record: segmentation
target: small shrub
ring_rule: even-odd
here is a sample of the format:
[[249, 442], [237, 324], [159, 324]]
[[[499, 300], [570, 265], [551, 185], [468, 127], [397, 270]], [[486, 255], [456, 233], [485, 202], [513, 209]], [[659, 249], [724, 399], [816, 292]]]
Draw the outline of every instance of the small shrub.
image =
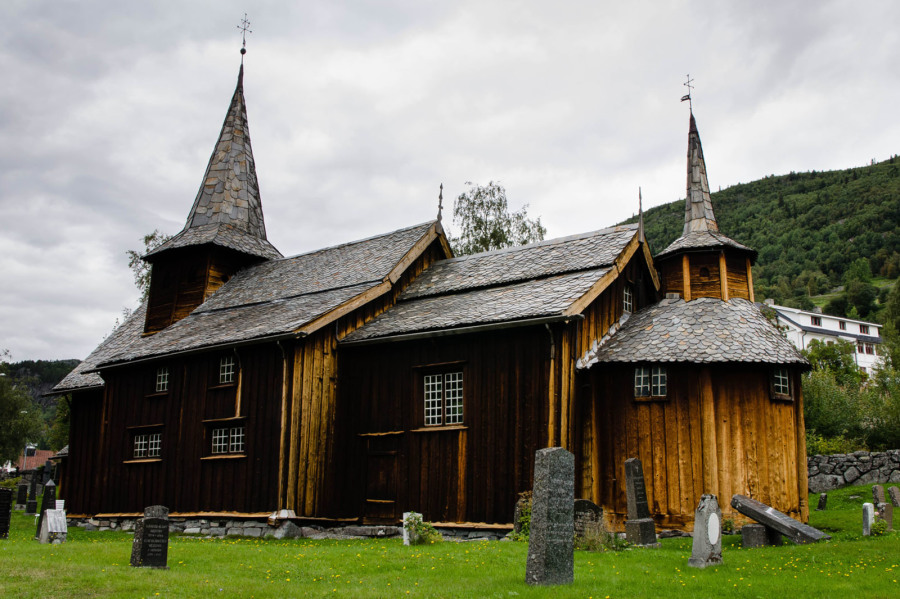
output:
[[887, 523], [885, 520], [877, 519], [871, 524], [871, 536], [881, 536], [887, 534]]
[[849, 438], [842, 435], [831, 437], [824, 437], [811, 430], [807, 430], [806, 434], [807, 446], [807, 455], [827, 455], [851, 453], [859, 450], [868, 451], [866, 443], [860, 439]]
[[19, 482], [22, 477], [13, 477], [0, 481], [0, 487], [5, 488], [15, 489]]
[[722, 522], [722, 534], [735, 534], [735, 523], [734, 519], [730, 518], [725, 518]]
[[598, 552], [613, 551], [619, 551], [631, 546], [627, 541], [607, 529], [604, 522], [600, 520], [601, 521], [585, 523], [584, 534], [582, 537], [575, 536], [575, 549]]
[[421, 514], [411, 512], [403, 522], [404, 527], [408, 532], [410, 543], [415, 545], [422, 544], [432, 544], [443, 539], [440, 533], [429, 523], [422, 520]]
[[532, 515], [532, 491], [526, 491], [519, 494], [519, 499], [516, 504], [518, 515], [516, 526], [516, 530], [509, 535], [509, 538], [514, 541], [528, 541], [530, 536], [530, 526]]

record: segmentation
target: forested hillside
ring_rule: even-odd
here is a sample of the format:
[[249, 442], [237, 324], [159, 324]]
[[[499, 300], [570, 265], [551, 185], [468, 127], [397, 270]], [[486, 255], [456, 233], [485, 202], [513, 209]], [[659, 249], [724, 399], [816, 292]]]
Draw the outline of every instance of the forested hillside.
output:
[[[849, 271], [869, 271], [854, 276], [896, 279], [900, 273], [900, 157], [895, 156], [885, 162], [840, 171], [793, 173], [736, 185], [712, 194], [714, 208], [722, 233], [757, 250], [760, 254], [753, 275], [757, 301], [772, 297], [777, 303], [812, 308], [809, 297], [829, 292], [846, 283]], [[661, 251], [682, 233], [685, 201], [680, 200], [648, 210], [645, 214], [646, 235], [653, 253]], [[871, 309], [860, 308], [855, 315], [874, 318], [878, 292], [870, 287], [860, 292], [872, 298]], [[851, 312], [854, 308], [852, 298], [849, 304], [830, 305], [832, 312]]]

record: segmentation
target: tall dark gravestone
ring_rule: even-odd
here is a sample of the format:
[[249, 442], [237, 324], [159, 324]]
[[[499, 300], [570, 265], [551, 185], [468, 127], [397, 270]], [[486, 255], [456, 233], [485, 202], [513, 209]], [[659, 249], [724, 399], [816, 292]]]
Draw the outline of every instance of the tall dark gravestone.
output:
[[20, 482], [17, 486], [16, 510], [24, 510], [26, 506], [28, 494], [28, 485], [24, 482]]
[[647, 546], [657, 545], [654, 520], [650, 517], [645, 483], [641, 461], [637, 458], [630, 458], [625, 461], [626, 492], [628, 519], [625, 523], [626, 540], [635, 545]]
[[574, 579], [574, 455], [563, 448], [555, 447], [538, 450], [535, 455], [532, 515], [526, 571], [526, 583], [533, 585], [548, 585], [571, 584]]
[[167, 564], [168, 539], [169, 529], [168, 508], [163, 506], [150, 506], [145, 509], [144, 517], [135, 523], [133, 544], [130, 564], [134, 567], [146, 567], [160, 569], [168, 569]]
[[37, 510], [37, 496], [36, 491], [37, 487], [36, 476], [33, 475], [29, 485], [29, 493], [27, 498], [25, 511], [26, 515], [34, 515]]
[[712, 494], [703, 494], [695, 514], [693, 536], [692, 553], [687, 564], [692, 567], [701, 568], [722, 563], [721, 530], [721, 514], [716, 495]]
[[42, 525], [46, 510], [55, 509], [56, 493], [56, 484], [51, 480], [44, 487], [44, 491], [42, 497], [41, 506], [36, 528], [35, 539], [40, 539]]
[[8, 539], [11, 518], [13, 495], [12, 489], [6, 488], [0, 488], [0, 539]]

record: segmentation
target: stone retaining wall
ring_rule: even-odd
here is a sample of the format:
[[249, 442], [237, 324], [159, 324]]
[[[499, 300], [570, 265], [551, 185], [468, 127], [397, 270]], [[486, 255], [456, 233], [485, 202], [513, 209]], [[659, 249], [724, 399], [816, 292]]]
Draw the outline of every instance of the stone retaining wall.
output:
[[900, 450], [891, 450], [884, 452], [872, 452], [858, 451], [851, 454], [819, 455], [811, 456], [807, 458], [809, 482], [809, 493], [820, 493], [850, 485], [857, 485], [877, 483], [900, 483]]

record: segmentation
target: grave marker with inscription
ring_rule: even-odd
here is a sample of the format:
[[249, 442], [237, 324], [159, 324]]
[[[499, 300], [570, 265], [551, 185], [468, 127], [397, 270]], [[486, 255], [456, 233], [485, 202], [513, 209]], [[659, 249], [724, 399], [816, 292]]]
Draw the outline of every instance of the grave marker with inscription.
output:
[[168, 508], [160, 506], [150, 506], [145, 509], [144, 517], [135, 522], [134, 537], [130, 564], [134, 567], [146, 567], [160, 569], [168, 569], [167, 564], [168, 537], [169, 531]]
[[787, 515], [769, 506], [745, 496], [737, 494], [732, 497], [731, 505], [740, 513], [766, 526], [774, 529], [786, 536], [793, 542], [797, 544], [813, 543], [822, 540], [829, 540], [830, 536], [808, 525], [799, 522]]
[[585, 499], [576, 499], [574, 502], [573, 516], [574, 524], [574, 533], [576, 538], [580, 539], [584, 538], [586, 534], [592, 531], [598, 531], [603, 516], [603, 512], [601, 507], [589, 500]]
[[895, 486], [891, 486], [888, 490], [891, 501], [893, 507], [900, 507], [900, 488]]
[[17, 487], [17, 493], [15, 509], [19, 511], [24, 510], [26, 506], [28, 494], [28, 484], [24, 482], [20, 482]]
[[35, 535], [34, 539], [39, 539], [40, 537], [43, 519], [44, 519], [46, 510], [54, 509], [56, 498], [56, 486], [55, 484], [51, 479], [44, 488], [41, 503], [40, 513], [38, 517]]
[[722, 563], [721, 530], [721, 514], [716, 495], [712, 494], [703, 494], [695, 513], [693, 536], [692, 553], [687, 564], [692, 567], [701, 568]]
[[0, 539], [8, 539], [11, 518], [13, 495], [12, 489], [6, 488], [0, 488]]
[[552, 585], [573, 583], [574, 576], [574, 455], [563, 448], [555, 447], [538, 450], [535, 455], [532, 515], [526, 571], [526, 583], [533, 585]]
[[28, 497], [26, 503], [26, 507], [25, 511], [26, 515], [32, 515], [36, 513], [37, 507], [36, 481], [36, 477], [33, 476], [30, 482], [29, 487], [29, 492]]
[[58, 544], [66, 542], [67, 536], [67, 526], [66, 515], [64, 511], [60, 509], [48, 509], [45, 513], [39, 537], [40, 543], [45, 544], [49, 543]]
[[630, 458], [625, 460], [626, 492], [628, 519], [625, 523], [626, 540], [634, 545], [645, 546], [658, 546], [655, 530], [655, 524], [650, 515], [641, 460], [637, 458]]

